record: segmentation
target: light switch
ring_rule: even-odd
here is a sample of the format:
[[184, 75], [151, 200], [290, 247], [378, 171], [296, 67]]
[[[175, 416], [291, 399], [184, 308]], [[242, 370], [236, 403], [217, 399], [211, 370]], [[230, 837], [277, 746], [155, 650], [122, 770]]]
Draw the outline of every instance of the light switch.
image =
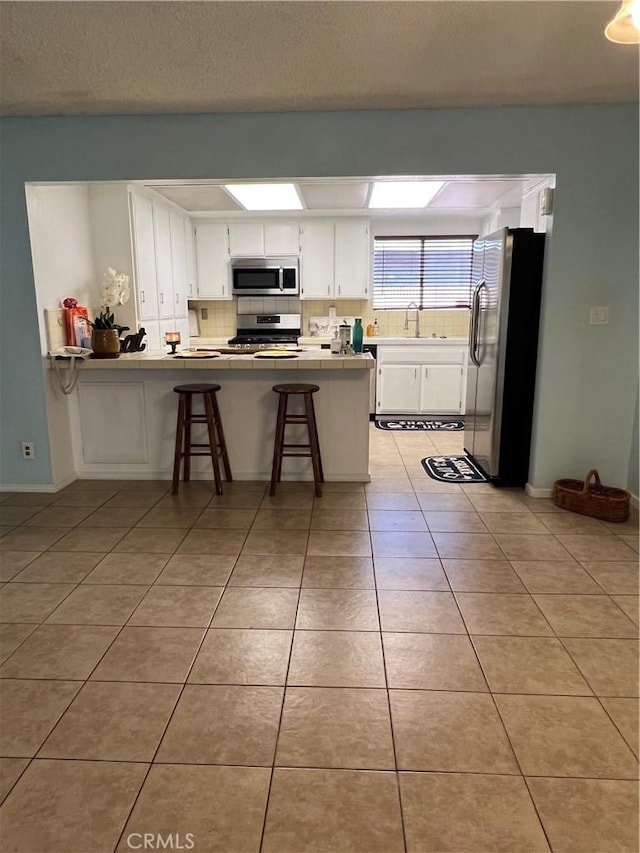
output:
[[609, 311], [608, 307], [591, 307], [590, 310], [589, 321], [590, 325], [607, 325], [609, 321]]

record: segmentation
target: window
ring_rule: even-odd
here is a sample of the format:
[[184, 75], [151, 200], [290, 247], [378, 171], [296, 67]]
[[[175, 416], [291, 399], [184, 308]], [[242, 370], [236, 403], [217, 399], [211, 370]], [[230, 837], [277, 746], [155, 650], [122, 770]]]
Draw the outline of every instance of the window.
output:
[[469, 308], [472, 290], [472, 257], [474, 236], [436, 237], [375, 237], [374, 242], [374, 264], [373, 309], [404, 309], [411, 302], [415, 302], [420, 308], [437, 309]]

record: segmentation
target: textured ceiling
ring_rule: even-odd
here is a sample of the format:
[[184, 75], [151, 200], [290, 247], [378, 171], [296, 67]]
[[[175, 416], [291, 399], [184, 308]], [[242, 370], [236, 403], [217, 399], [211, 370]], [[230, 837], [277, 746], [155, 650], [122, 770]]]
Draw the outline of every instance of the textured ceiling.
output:
[[295, 110], [408, 108], [638, 100], [638, 50], [633, 46], [613, 45], [603, 37], [603, 28], [620, 4], [577, 0], [528, 0], [524, 2], [463, 1], [381, 2], [261, 2], [0, 2], [1, 110], [8, 115], [175, 113]]

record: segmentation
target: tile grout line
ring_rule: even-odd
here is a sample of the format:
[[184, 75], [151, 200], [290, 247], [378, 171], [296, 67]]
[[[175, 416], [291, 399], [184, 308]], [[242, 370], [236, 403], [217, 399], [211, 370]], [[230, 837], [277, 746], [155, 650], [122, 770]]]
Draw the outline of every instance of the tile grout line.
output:
[[404, 851], [407, 853], [408, 848], [401, 788], [400, 781], [395, 733], [394, 729], [385, 650], [379, 601], [377, 576], [375, 566], [375, 558], [371, 533], [368, 503], [365, 495], [365, 504], [367, 508], [367, 516], [369, 520], [369, 534], [371, 551], [377, 614], [379, 630], [378, 634], [381, 650], [386, 695], [389, 718], [389, 725], [394, 762], [395, 775]]
[[[112, 850], [117, 851], [130, 820], [152, 769], [156, 763], [156, 758], [187, 686], [189, 677], [208, 634], [209, 629], [224, 595], [230, 577], [241, 552], [241, 548], [229, 573], [222, 593], [217, 602], [208, 623], [203, 629], [202, 636], [195, 650], [180, 687], [175, 702], [160, 736], [155, 750], [148, 764], [147, 771], [144, 776], [131, 806], [123, 822], [122, 829]], [[190, 557], [187, 553], [185, 557]], [[177, 552], [177, 548], [173, 555]]]
[[[259, 843], [257, 849], [259, 853], [263, 848], [272, 789], [275, 772], [277, 754], [287, 693], [288, 680], [296, 634], [297, 622], [304, 576], [304, 571], [309, 545], [310, 529], [307, 533], [307, 541], [302, 563], [302, 570], [293, 621], [286, 671], [284, 677], [284, 681], [281, 706], [273, 753], [273, 758], [264, 809], [264, 813]], [[316, 499], [314, 495], [310, 520], [310, 524]]]

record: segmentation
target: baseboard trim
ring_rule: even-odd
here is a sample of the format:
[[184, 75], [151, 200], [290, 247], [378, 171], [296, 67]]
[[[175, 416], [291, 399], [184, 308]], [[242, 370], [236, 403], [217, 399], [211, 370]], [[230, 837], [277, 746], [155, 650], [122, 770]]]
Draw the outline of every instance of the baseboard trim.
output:
[[537, 498], [549, 498], [552, 496], [553, 488], [537, 488], [532, 486], [531, 484], [527, 483], [525, 487], [526, 494], [530, 497]]
[[[86, 479], [95, 480], [128, 480], [133, 481], [160, 480], [170, 482], [172, 478], [172, 473], [166, 470], [135, 472], [131, 471], [121, 472], [89, 471], [85, 470], [77, 473], [77, 480], [81, 481]], [[325, 482], [360, 482], [365, 483], [370, 482], [371, 478], [369, 474], [346, 472], [336, 477], [325, 473]], [[233, 481], [250, 481], [269, 482], [270, 476], [262, 472], [237, 472], [233, 470]], [[283, 472], [282, 481], [301, 482], [313, 482], [313, 477], [310, 473], [302, 475], [288, 475]], [[191, 471], [191, 481], [212, 481], [213, 477], [211, 472], [197, 472]]]
[[0, 493], [9, 492], [22, 493], [20, 492], [41, 493], [56, 493], [75, 480], [76, 478], [74, 477], [59, 484], [0, 484]]

